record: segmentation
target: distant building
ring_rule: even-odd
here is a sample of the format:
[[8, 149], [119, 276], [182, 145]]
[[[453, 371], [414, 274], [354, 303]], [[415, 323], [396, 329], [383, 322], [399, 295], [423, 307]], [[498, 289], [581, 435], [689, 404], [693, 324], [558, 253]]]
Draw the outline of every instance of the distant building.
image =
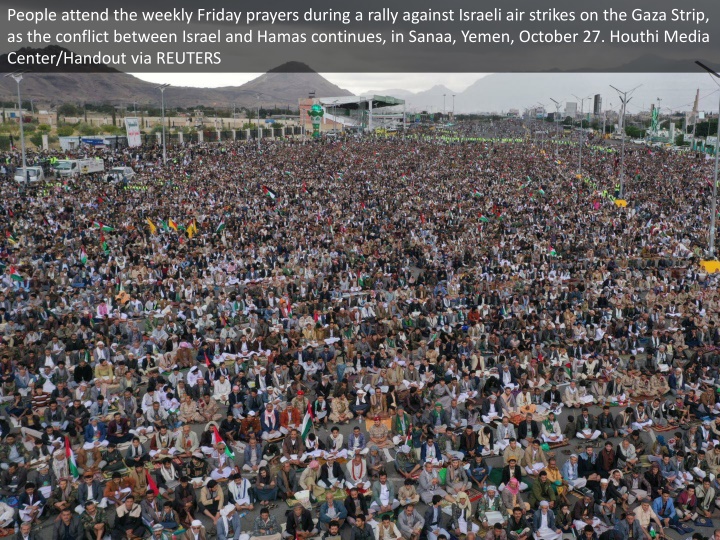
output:
[[597, 94], [594, 96], [593, 111], [594, 116], [600, 116], [602, 113], [602, 98], [600, 94]]
[[577, 116], [577, 112], [578, 107], [576, 102], [566, 102], [565, 111], [565, 117], [569, 117], [574, 118]]

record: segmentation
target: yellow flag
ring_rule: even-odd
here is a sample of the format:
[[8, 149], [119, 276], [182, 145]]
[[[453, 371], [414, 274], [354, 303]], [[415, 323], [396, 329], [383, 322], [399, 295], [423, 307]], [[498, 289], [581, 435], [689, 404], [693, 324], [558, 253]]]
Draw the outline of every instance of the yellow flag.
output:
[[151, 234], [155, 235], [157, 232], [157, 228], [154, 223], [149, 219], [151, 218], [147, 218], [146, 220], [148, 224]]
[[187, 233], [189, 238], [193, 238], [194, 235], [197, 234], [197, 228], [195, 223], [195, 219], [188, 225], [187, 229]]
[[178, 230], [177, 225], [171, 218], [169, 218], [167, 224], [168, 222], [168, 227], [169, 227], [175, 231], [177, 231]]

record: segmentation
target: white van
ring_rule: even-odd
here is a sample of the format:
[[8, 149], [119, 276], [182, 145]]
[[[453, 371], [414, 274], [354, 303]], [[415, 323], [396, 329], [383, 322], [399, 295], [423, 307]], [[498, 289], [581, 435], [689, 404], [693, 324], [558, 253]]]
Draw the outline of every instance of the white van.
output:
[[113, 167], [109, 172], [107, 179], [109, 181], [120, 181], [124, 178], [128, 180], [132, 180], [136, 174], [134, 170], [130, 167], [120, 166], [122, 167]]
[[14, 180], [19, 183], [25, 183], [30, 185], [34, 185], [43, 182], [45, 179], [43, 169], [42, 167], [30, 166], [32, 167], [27, 167], [27, 170], [21, 167], [15, 170]]

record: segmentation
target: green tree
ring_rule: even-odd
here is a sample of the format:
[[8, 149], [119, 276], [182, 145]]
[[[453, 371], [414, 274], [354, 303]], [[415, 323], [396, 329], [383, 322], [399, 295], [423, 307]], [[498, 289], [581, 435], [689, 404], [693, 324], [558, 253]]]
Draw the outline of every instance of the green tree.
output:
[[105, 124], [107, 125], [102, 125], [100, 128], [102, 132], [107, 134], [114, 135], [120, 135], [124, 132], [123, 131], [122, 129], [114, 125], [110, 124]]
[[78, 108], [73, 104], [67, 103], [58, 107], [57, 111], [58, 115], [67, 116], [78, 116], [79, 112]]
[[684, 135], [685, 134], [681, 133], [676, 136], [675, 141], [675, 145], [678, 146], [689, 146], [689, 144], [684, 141]]
[[625, 131], [626, 131], [626, 135], [631, 138], [643, 138], [645, 135], [645, 130], [639, 128], [635, 126], [626, 126]]
[[78, 130], [81, 135], [87, 136], [91, 136], [96, 135], [100, 132], [100, 128], [87, 123], [82, 123], [78, 125]]
[[38, 132], [32, 134], [29, 138], [30, 142], [38, 148], [42, 148], [42, 133]]
[[46, 124], [40, 124], [37, 126], [37, 130], [44, 133], [49, 133], [51, 130], [52, 129], [50, 125]]
[[74, 129], [71, 125], [62, 125], [57, 128], [57, 135], [60, 136], [64, 137], [68, 136], [72, 136], [75, 130]]

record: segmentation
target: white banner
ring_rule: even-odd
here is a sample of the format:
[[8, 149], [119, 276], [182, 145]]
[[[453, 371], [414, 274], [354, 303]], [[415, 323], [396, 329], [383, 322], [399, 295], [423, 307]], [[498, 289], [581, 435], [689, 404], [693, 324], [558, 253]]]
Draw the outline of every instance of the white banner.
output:
[[130, 118], [126, 117], [125, 120], [126, 129], [128, 145], [130, 147], [136, 147], [141, 146], [141, 137], [138, 118]]

